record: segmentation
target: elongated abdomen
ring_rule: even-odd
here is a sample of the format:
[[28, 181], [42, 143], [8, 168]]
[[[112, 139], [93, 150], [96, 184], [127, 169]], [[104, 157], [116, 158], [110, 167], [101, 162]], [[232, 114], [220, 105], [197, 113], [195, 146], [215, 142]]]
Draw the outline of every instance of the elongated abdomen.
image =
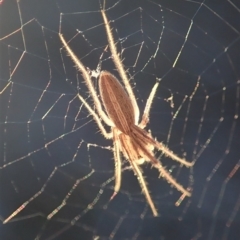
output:
[[118, 129], [122, 132], [128, 135], [130, 131], [130, 126], [134, 124], [134, 109], [129, 97], [122, 86], [114, 75], [106, 71], [102, 71], [100, 75], [99, 82], [100, 95], [106, 111], [109, 117]]

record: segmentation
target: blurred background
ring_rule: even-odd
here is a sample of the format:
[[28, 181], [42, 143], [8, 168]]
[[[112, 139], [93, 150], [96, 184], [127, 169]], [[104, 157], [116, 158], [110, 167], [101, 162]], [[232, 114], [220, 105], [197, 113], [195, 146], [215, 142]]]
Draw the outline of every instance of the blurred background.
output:
[[[150, 164], [143, 164], [142, 169], [153, 199], [159, 211], [159, 217], [154, 218], [138, 183], [127, 161], [123, 158], [122, 182], [121, 189], [117, 196], [110, 202], [114, 186], [114, 162], [112, 150], [112, 141], [104, 139], [94, 121], [77, 97], [78, 92], [93, 104], [81, 75], [64, 49], [58, 36], [61, 32], [75, 53], [92, 74], [96, 71], [107, 70], [120, 79], [119, 75], [112, 61], [101, 13], [103, 2], [95, 0], [68, 1], [58, 0], [43, 1], [35, 0], [2, 0], [0, 4], [0, 132], [0, 240], [63, 239], [98, 239], [225, 240], [237, 240], [240, 236], [240, 194], [239, 185], [240, 177], [239, 142], [240, 138], [239, 105], [240, 88], [239, 83], [240, 67], [240, 6], [238, 1], [223, 0], [219, 1], [185, 1], [181, 0], [139, 1], [106, 1], [106, 13], [110, 22], [117, 48], [128, 75], [142, 113], [149, 94], [156, 81], [160, 83], [151, 111], [150, 122], [147, 127], [155, 138], [167, 145], [175, 154], [195, 162], [193, 169], [187, 169], [156, 151], [156, 156], [179, 183], [192, 189], [192, 197], [184, 199], [180, 205], [176, 206], [181, 194], [167, 183]], [[98, 91], [97, 79], [93, 77], [94, 85]]]

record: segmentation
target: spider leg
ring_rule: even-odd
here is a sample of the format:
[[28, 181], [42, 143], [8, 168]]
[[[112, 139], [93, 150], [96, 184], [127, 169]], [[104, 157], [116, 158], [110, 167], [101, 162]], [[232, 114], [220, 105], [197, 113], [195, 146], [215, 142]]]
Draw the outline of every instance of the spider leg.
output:
[[100, 116], [107, 125], [112, 126], [113, 126], [113, 124], [112, 122], [105, 113], [102, 108], [101, 103], [94, 88], [91, 78], [87, 70], [83, 64], [80, 59], [77, 58], [77, 57], [68, 45], [62, 34], [59, 34], [61, 40], [69, 55], [72, 59], [73, 61], [76, 65], [80, 72], [81, 72], [87, 86], [94, 102], [97, 110]]
[[[128, 156], [127, 159], [131, 165], [134, 172], [137, 177], [138, 180], [142, 190], [150, 207], [152, 211], [154, 216], [158, 216], [158, 213], [156, 208], [153, 202], [150, 194], [148, 190], [146, 182], [142, 174], [141, 168], [139, 166], [135, 160], [139, 158], [137, 149], [139, 149], [137, 143], [131, 139], [127, 135], [123, 134], [120, 135], [120, 140], [122, 147]], [[127, 140], [129, 139], [130, 141]]]
[[139, 125], [138, 126], [143, 129], [144, 128], [145, 128], [149, 121], [149, 115], [150, 111], [153, 101], [154, 98], [158, 87], [159, 85], [159, 79], [155, 84], [151, 91], [146, 103], [142, 118], [142, 119]]
[[137, 126], [134, 126], [130, 129], [132, 129], [133, 138], [136, 139], [138, 138], [139, 139], [144, 142], [150, 143], [151, 144], [159, 150], [162, 151], [163, 154], [171, 158], [171, 159], [180, 163], [187, 167], [192, 167], [194, 164], [194, 162], [189, 162], [184, 159], [179, 157], [175, 154], [168, 148], [163, 144], [155, 140], [148, 135], [146, 131], [142, 129]]
[[155, 143], [155, 147], [160, 150], [163, 154], [171, 158], [171, 159], [180, 163], [187, 167], [192, 167], [194, 165], [194, 161], [190, 162], [187, 161], [183, 158], [178, 157], [177, 155], [163, 144], [155, 140], [154, 139]]
[[116, 128], [113, 128], [113, 142], [114, 146], [113, 150], [115, 163], [115, 183], [114, 192], [110, 199], [110, 201], [116, 196], [119, 191], [121, 184], [121, 174], [122, 166], [120, 150], [118, 133], [117, 132]]
[[86, 101], [79, 93], [77, 95], [81, 102], [82, 102], [89, 112], [93, 117], [98, 126], [101, 131], [101, 132], [106, 139], [111, 139], [113, 135], [112, 132], [107, 132], [102, 123], [101, 120], [96, 113]]
[[112, 55], [113, 61], [124, 84], [126, 90], [131, 100], [132, 104], [134, 108], [135, 124], [138, 124], [140, 113], [135, 96], [133, 92], [132, 88], [130, 84], [125, 70], [124, 69], [122, 62], [118, 53], [116, 47], [113, 35], [110, 26], [109, 22], [105, 13], [105, 0], [104, 3], [104, 7], [101, 11], [104, 22], [105, 27], [108, 40], [109, 47]]
[[[191, 196], [191, 192], [188, 191], [174, 179], [171, 175], [153, 155], [153, 153], [146, 148], [146, 142], [149, 142], [156, 145], [154, 140], [149, 137], [145, 131], [141, 129], [136, 126], [135, 126], [131, 129], [133, 130], [133, 134], [131, 138], [132, 141], [136, 143], [134, 144], [137, 145], [138, 149], [140, 149], [142, 154], [143, 154], [145, 158], [150, 160], [153, 166], [158, 169], [162, 177], [166, 179], [168, 183], [175, 187], [178, 191], [182, 192], [185, 196]], [[185, 162], [187, 160], [183, 160], [185, 164]], [[173, 154], [174, 156], [176, 155], [174, 154]], [[182, 160], [181, 157], [180, 160]]]
[[147, 187], [147, 185], [142, 174], [141, 169], [137, 164], [135, 161], [131, 161], [129, 158], [129, 161], [136, 175], [143, 192], [152, 211], [154, 216], [158, 216], [158, 213], [156, 208], [153, 202]]

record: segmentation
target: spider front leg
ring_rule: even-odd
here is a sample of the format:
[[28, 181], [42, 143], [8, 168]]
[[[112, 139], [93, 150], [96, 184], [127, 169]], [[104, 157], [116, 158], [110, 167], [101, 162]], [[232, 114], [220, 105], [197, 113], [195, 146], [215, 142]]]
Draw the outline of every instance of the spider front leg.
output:
[[80, 94], [77, 95], [80, 100], [84, 105], [89, 112], [93, 117], [99, 128], [101, 132], [106, 139], [111, 139], [113, 137], [113, 133], [111, 132], [107, 132], [101, 121], [101, 120], [94, 110], [92, 108]]
[[[77, 57], [72, 50], [68, 45], [62, 34], [59, 34], [60, 39], [62, 42], [67, 52], [72, 59], [73, 61], [76, 65], [78, 69], [81, 73], [87, 87], [88, 87], [89, 91], [90, 94], [94, 102], [96, 108], [99, 115], [108, 126], [113, 126], [113, 123], [105, 113], [102, 108], [101, 102], [100, 101], [95, 90], [92, 82], [91, 77], [88, 71], [84, 65], [81, 61], [81, 60], [77, 58]], [[80, 97], [79, 97], [81, 101], [84, 98]], [[88, 109], [89, 109], [86, 104], [84, 104], [87, 108]], [[100, 124], [97, 121], [98, 125]], [[86, 102], [85, 100], [83, 103]], [[91, 114], [94, 116], [92, 113]]]
[[131, 86], [130, 84], [120, 56], [117, 51], [114, 38], [111, 29], [110, 24], [106, 15], [105, 10], [105, 2], [104, 0], [103, 8], [101, 11], [101, 12], [103, 19], [108, 40], [108, 44], [111, 52], [113, 61], [124, 84], [124, 86], [127, 92], [132, 104], [134, 113], [134, 120], [135, 124], [137, 124], [139, 120], [140, 112], [137, 103], [137, 101]]

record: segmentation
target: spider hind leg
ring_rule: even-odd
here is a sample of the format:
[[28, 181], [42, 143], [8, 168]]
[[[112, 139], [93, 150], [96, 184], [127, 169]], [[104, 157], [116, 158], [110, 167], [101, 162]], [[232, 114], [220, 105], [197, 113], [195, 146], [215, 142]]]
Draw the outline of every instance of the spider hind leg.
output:
[[192, 167], [194, 164], [194, 162], [189, 162], [184, 159], [179, 157], [175, 154], [163, 144], [153, 139], [146, 131], [135, 125], [134, 124], [131, 128], [131, 132], [130, 134], [133, 139], [138, 139], [142, 142], [149, 145], [152, 145], [159, 150], [162, 151], [163, 154], [171, 159], [180, 163], [187, 167]]
[[133, 144], [136, 145], [138, 149], [141, 149], [141, 153], [145, 159], [148, 159], [155, 168], [159, 170], [161, 176], [171, 185], [186, 196], [191, 196], [191, 192], [187, 190], [172, 177], [172, 176], [162, 165], [154, 156], [152, 151], [151, 151], [147, 148], [145, 142], [157, 144], [156, 143], [156, 141], [149, 137], [147, 131], [143, 130], [136, 126], [134, 126], [130, 129], [132, 129], [131, 137], [131, 141], [135, 143]]

